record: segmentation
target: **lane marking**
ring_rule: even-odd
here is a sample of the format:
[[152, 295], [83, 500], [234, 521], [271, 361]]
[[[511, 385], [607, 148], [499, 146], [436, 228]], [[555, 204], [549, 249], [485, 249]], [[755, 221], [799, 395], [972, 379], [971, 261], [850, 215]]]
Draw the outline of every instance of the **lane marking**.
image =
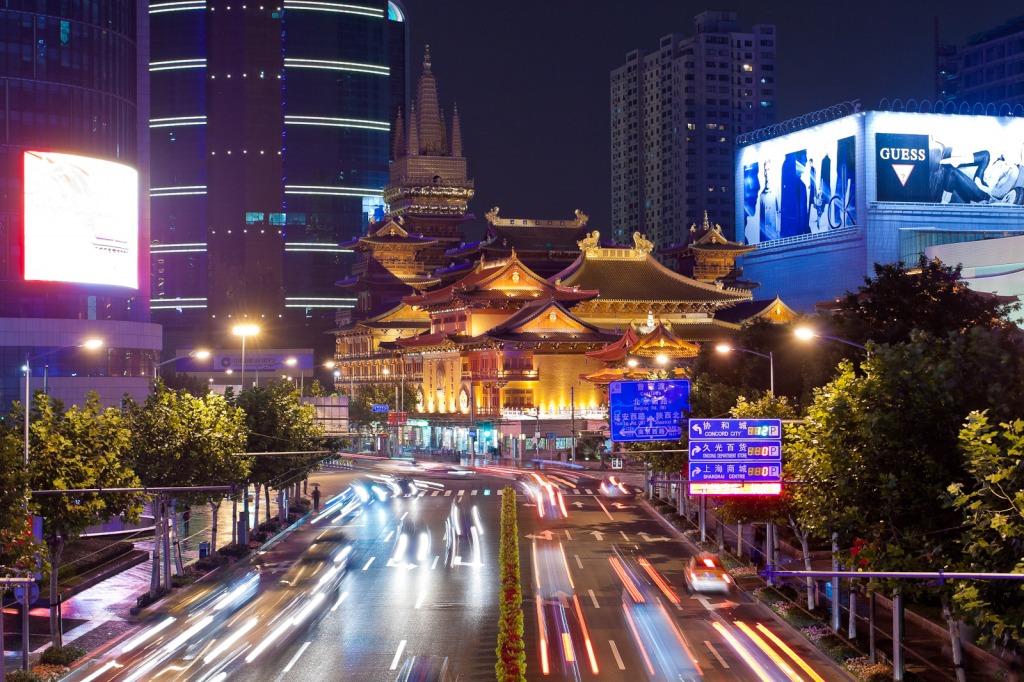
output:
[[417, 496], [421, 498], [427, 496], [427, 492], [425, 491], [421, 491]]
[[390, 540], [393, 536], [395, 531], [391, 530], [385, 537], [383, 541], [384, 542], [386, 543], [390, 541]]
[[[502, 494], [503, 496], [503, 490], [505, 489], [500, 489], [497, 491], [497, 495], [501, 496]], [[489, 495], [490, 493], [489, 488], [485, 493], [485, 495]]]
[[464, 495], [465, 491], [464, 489], [459, 489], [457, 493], [458, 496], [460, 496]]
[[470, 494], [472, 495], [470, 496], [474, 496], [478, 494], [478, 489], [473, 489]]
[[567, 529], [564, 531], [566, 536], [569, 541], [572, 541], [572, 538], [570, 534], [568, 529]]
[[432, 492], [431, 491], [431, 496], [438, 496], [440, 493], [440, 491], [436, 490]]
[[578, 566], [580, 570], [583, 570], [584, 568], [580, 558], [578, 554], [574, 555]]
[[625, 666], [622, 660], [614, 640], [609, 640], [609, 644], [613, 654], [615, 660], [619, 670], [625, 670]]
[[726, 669], [730, 668], [729, 664], [727, 663], [710, 641], [706, 640], [704, 642], [709, 649], [722, 666]]
[[585, 489], [586, 494], [591, 495], [593, 495], [594, 494], [592, 489]]
[[303, 644], [293, 657], [282, 671], [282, 674], [285, 674], [291, 671], [291, 670], [295, 664], [311, 643], [310, 641], [303, 642]]
[[620, 533], [625, 541], [628, 542], [630, 541], [629, 537], [622, 531], [620, 531]]
[[366, 571], [374, 561], [376, 557], [371, 557], [364, 566], [362, 570], [362, 571]]
[[402, 653], [406, 645], [406, 640], [402, 639], [400, 642], [394, 658], [390, 666], [390, 670], [396, 670]]
[[436, 555], [433, 561], [431, 566], [431, 570], [435, 570], [437, 566], [439, 558], [439, 555]]
[[348, 591], [344, 591], [340, 596], [334, 605], [332, 606], [331, 611], [332, 612], [336, 611], [347, 597], [348, 595]]
[[596, 596], [593, 590], [594, 589], [589, 589], [588, 591], [593, 603], [595, 609], [596, 608], [600, 608], [600, 606], [596, 598]]
[[405, 512], [404, 512], [400, 518], [400, 520], [404, 520], [408, 515], [409, 512], [407, 511]]
[[421, 589], [417, 600], [414, 607], [416, 609], [420, 609], [425, 599], [425, 590]]
[[605, 506], [597, 496], [594, 496], [594, 498], [598, 503], [604, 512], [605, 512], [609, 519], [614, 521], [614, 519]]
[[452, 495], [452, 491], [450, 490], [446, 490], [443, 495], [447, 497]]
[[[491, 494], [491, 490], [489, 489], [485, 489], [484, 491], [484, 495], [487, 496], [488, 496]], [[500, 495], [503, 493], [499, 489], [498, 494]]]

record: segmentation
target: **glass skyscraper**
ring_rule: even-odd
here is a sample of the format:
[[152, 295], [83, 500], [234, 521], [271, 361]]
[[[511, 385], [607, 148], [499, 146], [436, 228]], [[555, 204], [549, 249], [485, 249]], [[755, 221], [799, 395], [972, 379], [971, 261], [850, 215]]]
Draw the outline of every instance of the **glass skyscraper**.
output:
[[150, 2], [151, 53], [152, 235], [152, 303], [154, 319], [164, 324], [166, 345], [173, 348], [228, 341], [233, 324], [244, 321], [260, 324], [262, 345], [310, 347], [329, 354], [332, 342], [322, 333], [334, 325], [336, 312], [355, 303], [333, 284], [347, 274], [354, 257], [338, 245], [359, 234], [383, 208], [381, 191], [388, 179], [392, 124], [405, 98], [406, 32], [402, 7], [386, 0], [361, 0], [357, 3], [297, 0], [265, 5], [211, 0]]

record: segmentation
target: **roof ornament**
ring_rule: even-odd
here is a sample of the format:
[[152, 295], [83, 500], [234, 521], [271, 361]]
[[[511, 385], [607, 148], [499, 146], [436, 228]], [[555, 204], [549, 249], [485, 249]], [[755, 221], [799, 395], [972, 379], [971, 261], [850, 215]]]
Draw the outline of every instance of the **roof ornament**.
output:
[[489, 224], [494, 224], [498, 217], [500, 207], [495, 206], [484, 215]]
[[576, 222], [577, 222], [579, 227], [582, 227], [586, 225], [589, 219], [590, 218], [579, 209], [575, 209]]
[[586, 256], [595, 255], [600, 246], [600, 234], [598, 230], [594, 230], [583, 239], [577, 242], [578, 246]]
[[634, 250], [649, 254], [654, 248], [654, 244], [638, 231], [633, 233], [634, 245]]

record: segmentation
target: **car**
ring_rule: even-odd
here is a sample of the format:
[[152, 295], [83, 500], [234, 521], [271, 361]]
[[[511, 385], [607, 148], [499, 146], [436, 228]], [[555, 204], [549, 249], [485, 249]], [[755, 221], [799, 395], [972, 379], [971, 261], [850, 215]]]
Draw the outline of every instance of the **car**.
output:
[[413, 497], [419, 494], [419, 488], [412, 478], [404, 477], [398, 478], [389, 478], [387, 481], [394, 497]]
[[336, 563], [345, 563], [350, 552], [348, 547], [341, 548], [347, 538], [342, 528], [335, 526], [328, 526], [313, 540], [309, 547], [300, 557], [300, 561], [311, 563], [334, 561]]
[[619, 480], [616, 476], [612, 475], [606, 480], [601, 482], [599, 488], [602, 494], [607, 497], [630, 497], [634, 496], [636, 492], [636, 488]]
[[732, 578], [722, 565], [718, 558], [711, 554], [703, 553], [690, 559], [684, 571], [688, 590], [692, 592], [703, 593], [718, 593], [725, 594], [731, 591], [734, 584]]
[[420, 525], [410, 517], [399, 521], [394, 537], [392, 556], [388, 561], [388, 566], [413, 568], [429, 563], [431, 552], [431, 538], [429, 528]]
[[445, 524], [445, 563], [450, 566], [459, 565], [481, 565], [481, 554], [479, 540], [482, 530], [479, 525], [479, 516], [476, 506], [469, 510], [466, 505], [455, 502], [452, 506]]
[[406, 660], [401, 669], [396, 682], [450, 682], [454, 680], [450, 668], [448, 657], [435, 657], [413, 656]]

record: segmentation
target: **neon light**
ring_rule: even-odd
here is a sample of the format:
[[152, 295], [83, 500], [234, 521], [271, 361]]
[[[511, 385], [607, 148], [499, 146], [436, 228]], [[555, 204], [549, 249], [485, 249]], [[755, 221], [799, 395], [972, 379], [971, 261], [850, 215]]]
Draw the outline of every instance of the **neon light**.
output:
[[371, 64], [352, 62], [290, 58], [285, 58], [285, 67], [330, 70], [363, 73], [386, 76], [389, 75], [389, 67]]
[[320, 186], [290, 185], [286, 185], [285, 190], [285, 194], [321, 195], [334, 196], [344, 196], [374, 198], [379, 197], [380, 189], [368, 188]]
[[150, 252], [156, 254], [181, 253], [202, 253], [206, 251], [205, 247], [201, 248], [193, 248], [171, 249], [164, 249], [157, 251], [152, 251]]
[[151, 251], [156, 251], [165, 248], [195, 247], [200, 247], [205, 248], [207, 243], [191, 243], [169, 244], [154, 243], [150, 245]]
[[384, 132], [390, 132], [390, 124], [385, 121], [379, 121], [358, 119], [311, 116], [285, 116], [285, 124], [324, 126], [354, 128], [377, 130]]
[[322, 2], [317, 2], [309, 0], [287, 0], [284, 4], [284, 9], [321, 11], [328, 12], [351, 14], [376, 18], [383, 18], [383, 12], [375, 8], [336, 3]]
[[201, 10], [205, 9], [205, 0], [186, 0], [188, 1], [162, 3], [154, 4], [149, 7], [149, 14], [155, 14], [182, 11]]
[[187, 126], [206, 125], [206, 116], [188, 116], [184, 117], [177, 117], [150, 119], [150, 128], [161, 128]]
[[782, 483], [757, 483], [698, 482], [690, 482], [688, 486], [690, 495], [781, 495]]
[[198, 68], [206, 68], [207, 64], [205, 58], [198, 58], [196, 59], [190, 59], [174, 60], [155, 62], [150, 63], [149, 68], [150, 72]]
[[181, 186], [179, 187], [150, 187], [150, 198], [173, 196], [194, 195], [203, 195], [207, 194], [207, 186]]

